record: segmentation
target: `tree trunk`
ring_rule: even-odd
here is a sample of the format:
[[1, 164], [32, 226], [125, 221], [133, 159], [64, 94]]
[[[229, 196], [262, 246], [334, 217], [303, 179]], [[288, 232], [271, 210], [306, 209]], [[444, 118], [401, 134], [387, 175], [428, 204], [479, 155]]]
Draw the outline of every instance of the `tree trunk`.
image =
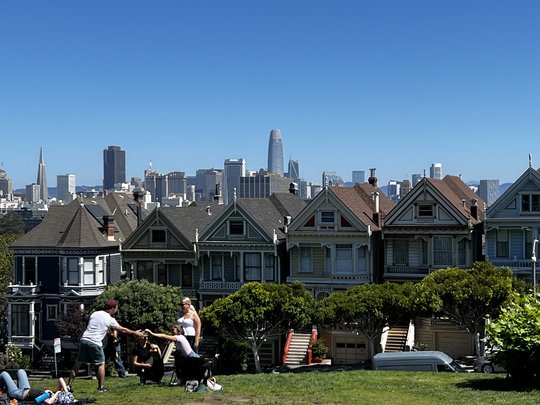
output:
[[255, 369], [256, 373], [260, 373], [261, 372], [261, 368], [259, 354], [259, 347], [254, 340], [252, 344], [253, 358], [254, 356]]

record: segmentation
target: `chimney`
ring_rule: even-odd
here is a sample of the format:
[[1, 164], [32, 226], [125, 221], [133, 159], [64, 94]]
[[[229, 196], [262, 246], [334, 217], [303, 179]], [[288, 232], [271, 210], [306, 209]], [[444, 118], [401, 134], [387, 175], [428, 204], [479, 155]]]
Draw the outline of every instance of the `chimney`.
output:
[[141, 225], [142, 220], [141, 215], [141, 208], [143, 201], [144, 192], [140, 190], [135, 190], [133, 193], [134, 200], [137, 205], [137, 214], [136, 212], [137, 219], [137, 226]]
[[111, 241], [115, 240], [114, 236], [115, 230], [115, 221], [113, 216], [111, 215], [104, 215], [103, 218], [103, 228], [104, 234], [107, 238], [107, 240]]
[[285, 216], [283, 217], [284, 227], [284, 233], [286, 234], [288, 230], [288, 225], [290, 225], [292, 218], [291, 216]]
[[478, 200], [476, 199], [472, 199], [471, 202], [471, 210], [470, 208], [471, 215], [474, 219], [478, 219]]
[[291, 182], [289, 186], [289, 192], [292, 194], [297, 195], [298, 193], [298, 184], [295, 182]]
[[373, 216], [373, 220], [376, 225], [380, 227], [380, 197], [378, 192], [375, 192], [371, 194], [374, 202]]
[[214, 200], [217, 204], [223, 204], [223, 202], [221, 190], [221, 185], [222, 184], [218, 183], [215, 185]]
[[377, 182], [378, 180], [375, 174], [375, 172], [376, 168], [370, 168], [370, 176], [368, 179], [368, 183], [375, 187], [377, 187]]

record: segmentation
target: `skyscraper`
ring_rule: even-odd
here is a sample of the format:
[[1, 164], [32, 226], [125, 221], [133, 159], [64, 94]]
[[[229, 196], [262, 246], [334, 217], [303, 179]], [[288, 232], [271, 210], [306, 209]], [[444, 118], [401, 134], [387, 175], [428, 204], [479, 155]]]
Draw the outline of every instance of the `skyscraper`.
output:
[[288, 177], [292, 179], [300, 179], [299, 168], [299, 164], [298, 160], [294, 160], [290, 159], [288, 163]]
[[239, 193], [240, 185], [240, 178], [246, 176], [246, 163], [244, 159], [226, 159], [224, 163], [223, 184], [222, 192], [223, 196], [223, 200], [224, 204], [227, 204], [234, 199], [234, 192], [235, 188]]
[[413, 173], [412, 176], [412, 187], [416, 186], [416, 184], [418, 184], [422, 178], [422, 174], [418, 173]]
[[62, 201], [67, 203], [72, 202], [73, 196], [76, 192], [76, 178], [74, 174], [67, 174], [63, 175], [57, 175], [57, 198]]
[[353, 184], [360, 183], [365, 183], [365, 171], [355, 170], [357, 171], [352, 171], [352, 182]]
[[272, 173], [283, 175], [284, 171], [283, 149], [282, 142], [281, 134], [279, 129], [275, 129], [270, 132], [268, 152], [268, 171]]
[[12, 180], [8, 177], [6, 172], [2, 169], [0, 169], [0, 197], [3, 197], [11, 200], [13, 192]]
[[433, 163], [430, 168], [430, 178], [437, 179], [442, 179], [442, 164], [440, 163]]
[[494, 203], [500, 195], [499, 184], [499, 180], [497, 179], [495, 180], [480, 180], [477, 194], [482, 198], [488, 207]]
[[103, 190], [110, 190], [114, 189], [115, 184], [126, 182], [125, 161], [125, 152], [119, 146], [108, 146], [108, 148], [103, 150], [103, 165], [104, 169]]
[[48, 197], [48, 188], [47, 184], [45, 167], [43, 153], [43, 148], [40, 148], [40, 155], [38, 167], [37, 180], [36, 184], [39, 186], [40, 198], [42, 201], [46, 201]]

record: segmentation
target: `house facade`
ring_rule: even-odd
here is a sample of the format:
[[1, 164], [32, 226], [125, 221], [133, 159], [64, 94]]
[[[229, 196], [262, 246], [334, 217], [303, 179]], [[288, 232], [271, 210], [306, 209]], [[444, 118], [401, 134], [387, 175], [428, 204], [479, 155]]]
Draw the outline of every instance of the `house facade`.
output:
[[447, 267], [469, 268], [476, 261], [483, 260], [482, 249], [482, 223], [484, 219], [484, 202], [457, 176], [446, 176], [441, 180], [428, 178], [424, 178], [385, 216], [382, 228], [384, 258], [383, 279], [393, 281], [420, 280], [433, 271]]
[[[532, 258], [533, 242], [539, 239], [540, 229], [540, 173], [530, 166], [487, 210], [484, 226], [485, 236], [485, 252], [486, 260], [491, 262], [496, 266], [503, 266], [510, 267], [516, 277], [530, 282], [533, 281], [533, 263]], [[535, 243], [536, 254], [539, 251]]]
[[78, 306], [91, 304], [109, 283], [114, 283], [120, 280], [122, 271], [119, 244], [136, 226], [138, 206], [128, 195], [110, 194], [103, 198], [77, 198], [69, 204], [51, 206], [49, 212], [42, 223], [20, 238], [11, 246], [14, 251], [14, 281], [8, 288], [7, 326], [8, 342], [24, 349], [31, 349], [39, 344], [51, 346], [58, 333], [55, 325], [58, 314], [67, 312], [69, 306], [74, 305]]

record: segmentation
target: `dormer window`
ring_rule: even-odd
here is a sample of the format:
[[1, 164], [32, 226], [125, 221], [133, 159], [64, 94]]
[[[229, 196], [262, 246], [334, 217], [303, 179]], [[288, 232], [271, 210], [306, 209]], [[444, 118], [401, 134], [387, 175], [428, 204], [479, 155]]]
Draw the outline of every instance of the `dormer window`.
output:
[[321, 224], [324, 225], [334, 224], [335, 222], [335, 213], [332, 211], [322, 211], [320, 214], [320, 216]]
[[151, 234], [151, 239], [152, 243], [165, 243], [166, 241], [166, 233], [165, 229], [152, 229]]
[[244, 221], [235, 220], [233, 221], [229, 221], [229, 234], [232, 236], [243, 236], [244, 234]]
[[522, 212], [540, 212], [540, 194], [524, 194], [521, 196], [522, 202]]
[[427, 218], [433, 218], [434, 216], [434, 209], [433, 205], [429, 204], [421, 204], [419, 205], [418, 206], [418, 217]]

